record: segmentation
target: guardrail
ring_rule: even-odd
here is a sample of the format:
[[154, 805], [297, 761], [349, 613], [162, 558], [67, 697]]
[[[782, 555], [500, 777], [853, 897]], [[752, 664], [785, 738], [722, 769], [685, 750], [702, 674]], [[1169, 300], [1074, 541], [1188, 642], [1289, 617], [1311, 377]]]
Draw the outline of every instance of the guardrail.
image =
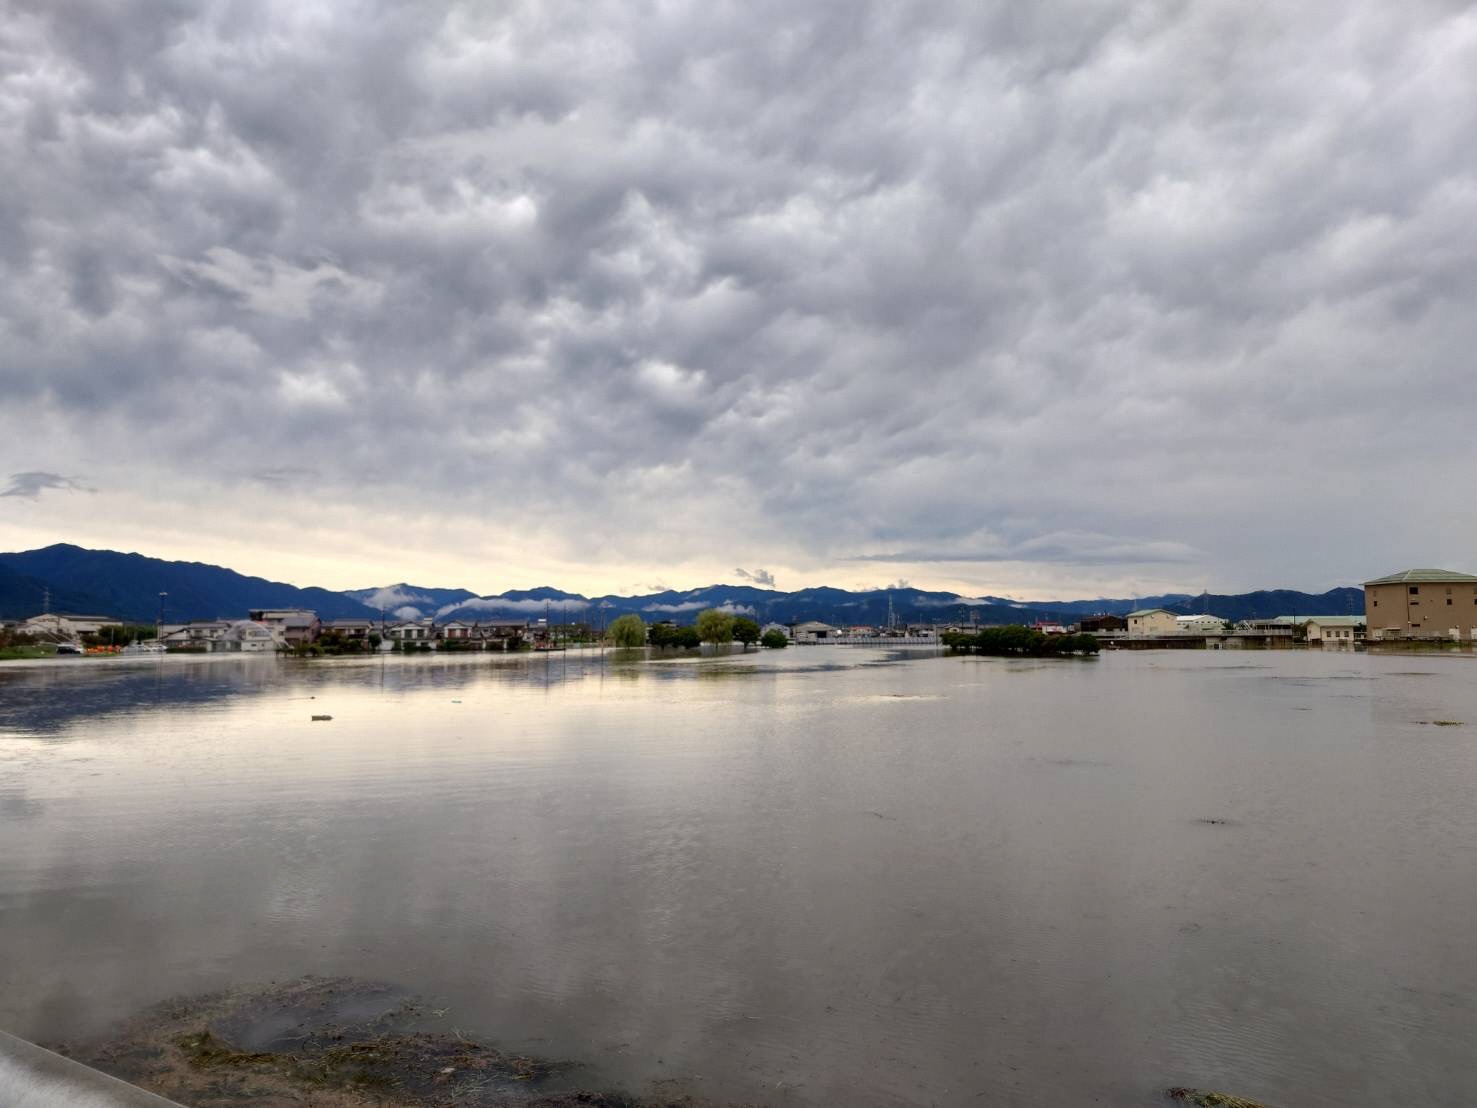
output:
[[177, 1104], [75, 1061], [0, 1031], [0, 1104], [7, 1108], [181, 1108]]

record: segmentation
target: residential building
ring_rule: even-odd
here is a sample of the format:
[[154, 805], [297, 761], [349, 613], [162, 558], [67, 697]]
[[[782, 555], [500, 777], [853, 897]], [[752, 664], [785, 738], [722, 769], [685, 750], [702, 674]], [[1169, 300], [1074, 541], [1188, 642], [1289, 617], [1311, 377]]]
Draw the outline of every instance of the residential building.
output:
[[245, 653], [270, 653], [286, 648], [289, 642], [278, 630], [267, 624], [248, 620], [231, 622], [222, 633], [211, 642], [210, 649], [214, 652]]
[[1175, 628], [1177, 634], [1202, 635], [1218, 635], [1226, 632], [1226, 621], [1218, 617], [1206, 613], [1183, 615], [1175, 617]]
[[1176, 613], [1160, 608], [1135, 610], [1126, 616], [1128, 635], [1132, 637], [1155, 637], [1172, 635], [1177, 633]]
[[277, 634], [291, 647], [309, 644], [316, 640], [321, 630], [321, 622], [313, 611], [302, 609], [262, 609], [249, 612], [249, 621], [265, 625]]
[[1306, 630], [1306, 641], [1310, 643], [1318, 642], [1323, 644], [1348, 645], [1363, 641], [1365, 637], [1365, 619], [1360, 616], [1314, 616], [1306, 619], [1303, 624]]
[[527, 620], [492, 620], [479, 622], [476, 626], [487, 649], [516, 649], [529, 635], [529, 624]]
[[176, 648], [210, 650], [215, 642], [223, 636], [233, 624], [229, 620], [205, 620], [179, 624], [164, 624], [159, 627], [157, 640], [169, 648]]
[[349, 641], [366, 641], [371, 635], [378, 634], [380, 625], [376, 620], [365, 618], [348, 618], [323, 621], [321, 628], [321, 633], [334, 632], [343, 639]]
[[1425, 639], [1432, 640], [1477, 641], [1477, 576], [1442, 569], [1412, 569], [1365, 582], [1365, 618], [1369, 640]]
[[433, 618], [427, 617], [422, 619], [402, 622], [391, 625], [386, 632], [387, 637], [400, 642], [430, 645], [436, 641], [438, 629]]
[[1083, 618], [1078, 622], [1078, 630], [1083, 633], [1102, 634], [1120, 633], [1128, 631], [1128, 621], [1123, 617], [1110, 614], [1101, 614]]

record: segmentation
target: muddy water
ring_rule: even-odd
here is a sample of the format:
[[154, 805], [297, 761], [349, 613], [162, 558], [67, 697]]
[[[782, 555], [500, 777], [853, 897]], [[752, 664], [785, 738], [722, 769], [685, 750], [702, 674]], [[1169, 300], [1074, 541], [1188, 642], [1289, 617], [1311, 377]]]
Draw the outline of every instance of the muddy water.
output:
[[316, 974], [397, 983], [502, 1049], [586, 1061], [600, 1081], [779, 1105], [1154, 1105], [1167, 1084], [1220, 1088], [1291, 1108], [1356, 1104], [1468, 1104], [1477, 1081], [1477, 665], [1471, 658], [1294, 653], [1139, 653], [1043, 663], [889, 655], [862, 648], [823, 647], [660, 664], [596, 657], [303, 662], [183, 659], [0, 666], [0, 1026], [34, 1040], [95, 1036], [159, 998]]

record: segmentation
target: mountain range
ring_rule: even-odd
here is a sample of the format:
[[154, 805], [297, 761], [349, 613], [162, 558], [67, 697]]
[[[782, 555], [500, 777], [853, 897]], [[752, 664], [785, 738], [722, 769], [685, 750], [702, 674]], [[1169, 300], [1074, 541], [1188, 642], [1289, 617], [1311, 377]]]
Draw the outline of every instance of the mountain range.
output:
[[1361, 614], [1363, 590], [1345, 586], [1318, 595], [1290, 590], [1265, 590], [1242, 594], [1168, 594], [1150, 597], [1018, 602], [998, 597], [967, 598], [954, 593], [907, 588], [859, 591], [822, 587], [786, 592], [747, 585], [714, 585], [686, 591], [667, 591], [635, 596], [584, 596], [548, 586], [481, 596], [470, 590], [426, 587], [406, 583], [340, 592], [268, 581], [217, 566], [60, 544], [32, 551], [0, 554], [0, 618], [23, 618], [41, 612], [48, 595], [52, 611], [111, 615], [128, 621], [151, 622], [158, 617], [162, 594], [166, 621], [243, 616], [250, 608], [308, 607], [324, 618], [416, 618], [433, 615], [438, 619], [544, 618], [603, 623], [629, 611], [647, 620], [692, 621], [700, 610], [717, 607], [751, 615], [762, 622], [790, 623], [813, 619], [841, 625], [881, 625], [893, 618], [900, 622], [976, 621], [987, 624], [1074, 619], [1096, 613], [1123, 614], [1139, 607], [1162, 607], [1180, 614], [1202, 612], [1234, 620], [1293, 614]]

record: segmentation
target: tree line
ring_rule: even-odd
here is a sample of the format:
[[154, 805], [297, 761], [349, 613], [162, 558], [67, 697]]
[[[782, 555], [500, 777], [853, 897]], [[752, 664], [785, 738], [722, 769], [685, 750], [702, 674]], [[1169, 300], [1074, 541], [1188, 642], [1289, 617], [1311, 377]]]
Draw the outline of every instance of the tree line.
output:
[[1077, 654], [1097, 654], [1101, 648], [1097, 637], [1087, 633], [1059, 635], [1051, 635], [1020, 625], [982, 628], [977, 632], [947, 631], [941, 637], [942, 644], [954, 651], [1000, 656], [1044, 657]]
[[759, 624], [751, 618], [716, 609], [709, 609], [700, 613], [692, 626], [678, 626], [664, 622], [648, 625], [636, 614], [626, 614], [618, 617], [610, 626], [606, 636], [617, 647], [698, 648], [702, 643], [723, 644], [739, 641], [746, 649], [757, 642], [767, 647], [778, 648], [787, 645], [789, 639], [781, 632], [774, 630], [762, 634]]

